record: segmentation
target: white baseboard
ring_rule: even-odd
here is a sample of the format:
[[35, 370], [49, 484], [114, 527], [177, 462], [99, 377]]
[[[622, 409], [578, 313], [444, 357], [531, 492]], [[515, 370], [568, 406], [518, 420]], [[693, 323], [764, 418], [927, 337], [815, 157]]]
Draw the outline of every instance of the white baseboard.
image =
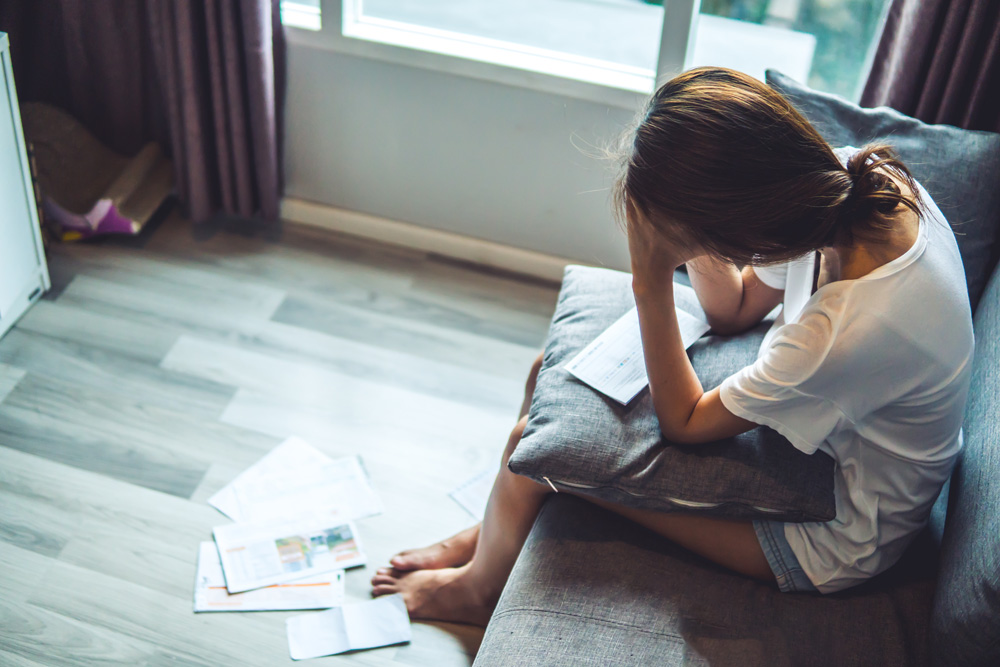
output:
[[433, 253], [556, 282], [561, 282], [565, 265], [582, 262], [416, 225], [387, 219], [295, 198], [283, 198], [281, 206], [281, 218], [288, 221], [320, 227], [389, 244]]

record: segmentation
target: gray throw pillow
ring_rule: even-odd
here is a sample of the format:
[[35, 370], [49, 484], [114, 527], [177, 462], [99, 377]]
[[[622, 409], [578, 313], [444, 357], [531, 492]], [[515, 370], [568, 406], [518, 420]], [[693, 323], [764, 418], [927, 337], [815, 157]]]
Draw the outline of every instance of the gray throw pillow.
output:
[[[708, 515], [735, 518], [760, 518], [794, 522], [831, 520], [835, 517], [834, 460], [822, 451], [806, 456], [773, 430], [763, 426], [722, 442], [683, 446], [663, 441], [648, 390], [644, 390], [624, 407], [571, 376], [564, 367], [568, 361], [634, 305], [629, 273], [571, 265], [566, 271], [549, 335], [524, 435], [508, 464], [512, 471], [560, 489], [643, 509], [663, 511], [696, 511]], [[765, 322], [750, 332], [734, 337], [705, 336], [688, 350], [702, 384], [709, 389], [755, 360], [769, 322]], [[678, 294], [678, 306], [693, 314], [703, 315], [695, 297]]]
[[966, 130], [946, 125], [929, 125], [886, 107], [866, 109], [833, 95], [815, 91], [774, 70], [767, 70], [766, 82], [784, 96], [810, 121], [821, 135], [833, 146], [859, 146], [880, 140], [893, 146], [915, 177], [925, 188], [951, 224], [965, 265], [970, 302], [974, 312], [1000, 252], [1000, 134]]

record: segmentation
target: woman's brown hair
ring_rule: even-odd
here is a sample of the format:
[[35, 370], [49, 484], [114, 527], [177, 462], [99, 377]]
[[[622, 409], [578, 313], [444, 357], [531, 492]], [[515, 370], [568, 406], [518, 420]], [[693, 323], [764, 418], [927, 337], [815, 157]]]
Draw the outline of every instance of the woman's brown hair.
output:
[[[630, 134], [622, 155], [622, 169], [613, 191], [616, 216], [623, 221], [629, 204], [637, 209], [667, 237], [694, 243], [713, 255], [742, 265], [772, 263], [797, 257], [824, 246], [850, 244], [856, 239], [879, 240], [891, 229], [900, 205], [919, 213], [921, 204], [912, 175], [887, 144], [869, 144], [849, 159], [846, 168], [809, 122], [780, 94], [750, 76], [727, 69], [706, 67], [689, 70], [666, 83], [652, 96], [636, 129]], [[906, 183], [914, 197], [905, 196], [886, 173], [886, 169]]]

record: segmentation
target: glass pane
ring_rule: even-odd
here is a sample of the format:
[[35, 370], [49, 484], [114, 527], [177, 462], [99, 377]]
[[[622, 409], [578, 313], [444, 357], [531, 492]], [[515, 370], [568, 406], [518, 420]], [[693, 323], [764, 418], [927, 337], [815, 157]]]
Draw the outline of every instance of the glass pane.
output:
[[868, 71], [870, 58], [881, 32], [889, 0], [702, 0], [701, 15], [693, 65], [709, 64], [733, 67], [762, 78], [764, 67], [778, 69], [815, 89], [834, 93], [853, 100], [858, 100]]
[[281, 23], [285, 25], [312, 30], [321, 30], [321, 13], [320, 0], [280, 0]]
[[663, 7], [637, 0], [456, 0], [363, 0], [362, 17], [445, 31], [460, 37], [471, 37], [530, 49], [569, 55], [648, 71], [651, 77], [656, 68], [663, 17]]

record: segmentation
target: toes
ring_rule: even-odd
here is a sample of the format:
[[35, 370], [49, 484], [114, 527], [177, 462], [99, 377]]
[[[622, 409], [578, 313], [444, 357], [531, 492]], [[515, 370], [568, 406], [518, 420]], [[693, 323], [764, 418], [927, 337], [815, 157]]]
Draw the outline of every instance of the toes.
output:
[[394, 585], [398, 581], [397, 578], [390, 575], [381, 574], [377, 574], [372, 578], [371, 582], [373, 586], [386, 585]]
[[381, 567], [383, 568], [378, 568], [377, 573], [377, 574], [386, 575], [390, 575], [394, 573], [394, 568], [388, 567]]
[[390, 563], [392, 567], [398, 570], [407, 570], [420, 569], [420, 565], [419, 560], [407, 555], [404, 552], [395, 556], [390, 559]]
[[371, 592], [372, 597], [376, 597], [384, 595], [394, 594], [400, 591], [397, 587], [389, 585], [378, 585], [374, 586]]

